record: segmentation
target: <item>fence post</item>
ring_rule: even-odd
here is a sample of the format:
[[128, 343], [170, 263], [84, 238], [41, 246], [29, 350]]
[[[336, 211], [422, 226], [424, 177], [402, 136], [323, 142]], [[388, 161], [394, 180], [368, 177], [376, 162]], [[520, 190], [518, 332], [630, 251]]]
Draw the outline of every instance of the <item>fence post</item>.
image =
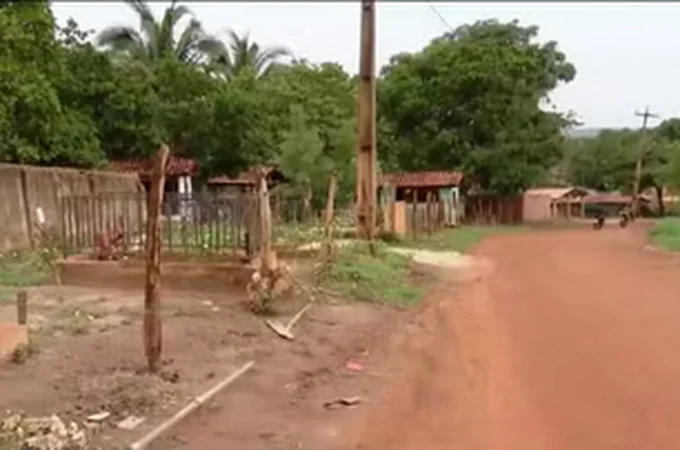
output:
[[19, 325], [27, 325], [27, 293], [24, 289], [17, 292], [16, 302], [17, 300], [17, 321]]
[[258, 216], [259, 220], [260, 238], [260, 255], [261, 263], [260, 274], [264, 277], [271, 277], [276, 265], [275, 258], [273, 253], [271, 240], [272, 236], [271, 215], [271, 211], [267, 187], [266, 172], [260, 168], [258, 180], [258, 188], [259, 212]]
[[417, 235], [417, 208], [418, 202], [417, 189], [414, 188], [412, 191], [412, 228], [413, 238], [416, 239]]
[[426, 201], [426, 219], [428, 235], [432, 235], [434, 230], [432, 214], [433, 204], [433, 197], [432, 192], [428, 191]]
[[337, 186], [337, 172], [334, 170], [331, 174], [329, 180], [329, 186], [325, 213], [324, 236], [325, 237], [324, 244], [324, 251], [327, 262], [332, 258], [333, 248], [332, 241], [333, 243], [332, 234], [332, 225], [334, 213], [334, 203]]
[[162, 329], [160, 305], [160, 251], [161, 243], [160, 239], [161, 229], [160, 217], [163, 198], [165, 178], [165, 171], [169, 150], [166, 145], [162, 145], [158, 151], [155, 157], [147, 210], [147, 231], [146, 248], [147, 252], [144, 319], [144, 329], [143, 327], [145, 354], [147, 359], [149, 371], [153, 373], [157, 372], [160, 366], [160, 358], [162, 347]]

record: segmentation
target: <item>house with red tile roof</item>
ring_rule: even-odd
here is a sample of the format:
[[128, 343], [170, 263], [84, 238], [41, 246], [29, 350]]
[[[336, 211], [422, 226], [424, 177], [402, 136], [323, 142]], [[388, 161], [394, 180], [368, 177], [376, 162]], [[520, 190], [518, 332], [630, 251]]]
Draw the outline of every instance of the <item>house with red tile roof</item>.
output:
[[464, 179], [463, 173], [459, 171], [420, 171], [418, 172], [409, 172], [387, 173], [380, 175], [378, 181], [378, 194], [382, 205], [390, 201], [405, 201], [410, 203], [423, 204], [429, 200], [444, 203], [445, 222], [450, 225], [456, 225], [463, 210], [460, 199], [461, 193], [460, 189]]
[[[166, 168], [166, 175], [165, 192], [192, 192], [192, 180], [198, 175], [199, 167], [196, 161], [192, 159], [173, 156], [169, 156]], [[118, 172], [124, 172], [137, 173], [142, 183], [148, 191], [150, 184], [153, 165], [153, 161], [150, 157], [149, 159], [121, 160], [109, 162], [109, 169]]]
[[269, 189], [287, 181], [283, 173], [275, 167], [271, 166], [254, 167], [242, 172], [237, 176], [233, 177], [222, 175], [212, 177], [207, 180], [207, 185], [212, 191], [227, 194], [245, 192], [256, 188], [258, 170], [264, 169], [265, 175]]

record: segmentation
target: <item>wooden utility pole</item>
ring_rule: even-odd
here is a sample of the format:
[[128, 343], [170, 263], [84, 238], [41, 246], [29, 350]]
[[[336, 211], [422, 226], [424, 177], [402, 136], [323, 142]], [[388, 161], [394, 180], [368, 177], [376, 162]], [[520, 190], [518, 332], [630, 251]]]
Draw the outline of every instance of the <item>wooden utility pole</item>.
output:
[[650, 112], [648, 105], [643, 112], [636, 111], [635, 116], [642, 117], [642, 121], [641, 134], [642, 132], [641, 147], [636, 162], [635, 175], [633, 187], [632, 210], [633, 217], [637, 217], [639, 214], [639, 192], [641, 181], [643, 160], [647, 151], [648, 141], [647, 131], [648, 127], [648, 120], [651, 118], [659, 118], [657, 114]]
[[360, 78], [357, 115], [358, 124], [357, 149], [357, 229], [359, 237], [368, 240], [371, 244], [371, 252], [375, 251], [373, 244], [376, 222], [377, 185], [376, 180], [376, 132], [375, 128], [376, 116], [375, 73], [375, 0], [361, 0], [361, 16], [360, 63], [359, 74]]
[[161, 286], [160, 273], [161, 227], [160, 217], [163, 198], [165, 179], [165, 170], [169, 153], [167, 145], [162, 145], [155, 156], [147, 209], [146, 250], [147, 254], [143, 332], [145, 351], [149, 371], [154, 374], [159, 370], [162, 345], [162, 330], [160, 300], [160, 290]]

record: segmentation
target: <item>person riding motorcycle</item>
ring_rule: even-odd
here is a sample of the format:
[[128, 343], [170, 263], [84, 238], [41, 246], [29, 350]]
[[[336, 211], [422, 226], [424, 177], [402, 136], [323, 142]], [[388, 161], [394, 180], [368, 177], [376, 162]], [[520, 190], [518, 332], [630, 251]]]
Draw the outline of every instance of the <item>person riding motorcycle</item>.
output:
[[621, 227], [626, 227], [628, 224], [632, 219], [632, 213], [628, 207], [624, 207], [620, 212], [620, 221], [619, 223]]
[[598, 229], [604, 228], [603, 227], [605, 223], [605, 216], [604, 212], [600, 211], [595, 216], [596, 221], [593, 225], [593, 228]]

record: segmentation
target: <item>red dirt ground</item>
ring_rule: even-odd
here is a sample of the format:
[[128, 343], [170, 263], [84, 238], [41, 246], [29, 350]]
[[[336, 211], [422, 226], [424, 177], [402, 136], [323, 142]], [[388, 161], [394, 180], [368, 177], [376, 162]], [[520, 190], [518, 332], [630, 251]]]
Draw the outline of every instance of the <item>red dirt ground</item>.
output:
[[[680, 266], [678, 257], [645, 248], [642, 229], [564, 230], [497, 236], [485, 242], [475, 251], [481, 262], [460, 288], [453, 282], [440, 283], [416, 317], [368, 339], [370, 352], [361, 359], [366, 371], [359, 375], [341, 377], [341, 366], [320, 375], [312, 372], [308, 381], [316, 382], [301, 400], [292, 396], [286, 405], [285, 380], [265, 386], [257, 374], [217, 397], [218, 410], [202, 410], [174, 431], [174, 447], [168, 439], [153, 448], [178, 449], [183, 448], [222, 449], [241, 442], [244, 449], [481, 450], [599, 450], [680, 449], [680, 303], [676, 289]], [[333, 395], [362, 395], [366, 402], [355, 410], [325, 411], [319, 404]], [[270, 402], [251, 404], [253, 386], [270, 395]], [[293, 440], [267, 443], [264, 437], [290, 430]], [[249, 436], [259, 429], [263, 438], [256, 447]]]
[[384, 393], [380, 404], [349, 424], [338, 448], [377, 450], [575, 450], [599, 450], [680, 449], [680, 301], [677, 294], [677, 282], [680, 271], [678, 257], [645, 248], [642, 229], [577, 230], [502, 236], [489, 240], [479, 247], [475, 253], [487, 262], [455, 298], [442, 289], [440, 301], [423, 318], [427, 330], [407, 346], [401, 373]]

